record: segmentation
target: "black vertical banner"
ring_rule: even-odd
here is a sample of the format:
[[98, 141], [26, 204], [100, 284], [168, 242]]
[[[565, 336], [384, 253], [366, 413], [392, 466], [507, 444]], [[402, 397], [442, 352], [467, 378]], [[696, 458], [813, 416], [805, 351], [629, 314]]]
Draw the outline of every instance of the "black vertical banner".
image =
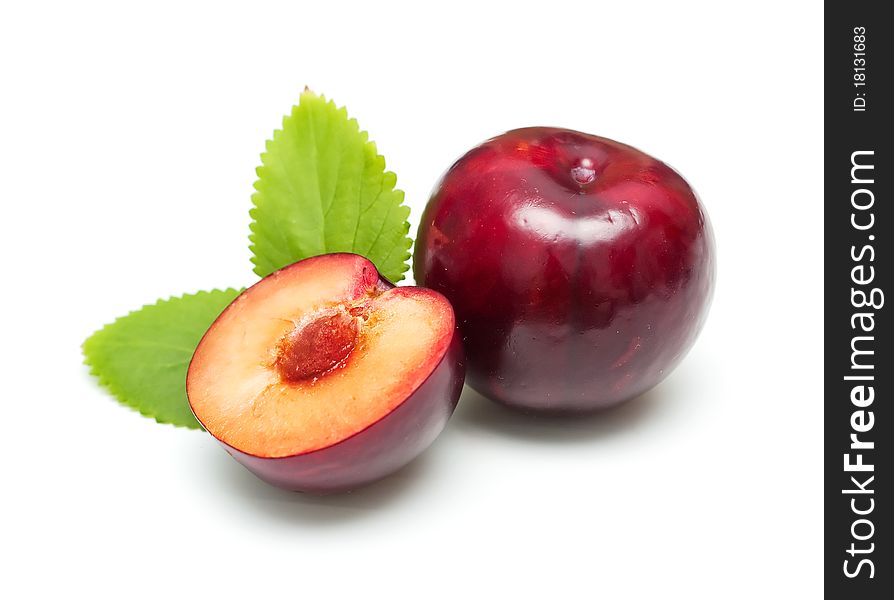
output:
[[891, 519], [894, 446], [894, 413], [889, 406], [894, 401], [893, 312], [887, 303], [893, 303], [891, 250], [894, 238], [894, 196], [892, 164], [894, 109], [890, 80], [894, 73], [894, 22], [882, 15], [890, 8], [886, 3], [836, 1], [825, 4], [825, 224], [825, 586], [829, 597], [856, 599], [894, 598]]

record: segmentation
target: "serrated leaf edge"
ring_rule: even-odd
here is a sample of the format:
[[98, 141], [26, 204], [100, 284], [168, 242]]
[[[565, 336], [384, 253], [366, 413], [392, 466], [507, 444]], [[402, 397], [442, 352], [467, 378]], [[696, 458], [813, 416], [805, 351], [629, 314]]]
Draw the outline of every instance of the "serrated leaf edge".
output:
[[[306, 87], [299, 97], [299, 103], [293, 107], [283, 118], [281, 126], [275, 130], [269, 139], [264, 142], [265, 151], [260, 154], [261, 163], [255, 170], [257, 178], [252, 186], [255, 191], [251, 196], [252, 207], [249, 211], [249, 215], [252, 220], [249, 226], [249, 249], [251, 254], [250, 261], [254, 265], [253, 272], [259, 276], [263, 277], [263, 271], [256, 252], [256, 211], [260, 208], [257, 200], [259, 193], [258, 184], [261, 178], [261, 172], [265, 165], [265, 157], [269, 151], [268, 147], [277, 135], [281, 135], [286, 126], [286, 121], [293, 118], [295, 110], [299, 107], [302, 99], [307, 95], [313, 98], [319, 98], [324, 104], [333, 106], [337, 112], [341, 113], [348, 121], [356, 126], [359, 135], [363, 136], [365, 148], [371, 147], [376, 160], [381, 160], [383, 164], [383, 181], [389, 175], [394, 176], [395, 182], [389, 191], [400, 193], [401, 201], [397, 204], [397, 208], [406, 208], [409, 216], [409, 208], [405, 203], [405, 192], [397, 187], [397, 177], [395, 173], [387, 170], [387, 161], [378, 151], [376, 142], [369, 139], [368, 131], [360, 129], [359, 124], [356, 119], [349, 116], [346, 106], [338, 107], [334, 101], [326, 98], [325, 94], [316, 94]], [[412, 257], [411, 253], [407, 252], [401, 262], [400, 276], [391, 281], [396, 283], [405, 279], [404, 274], [411, 268], [407, 261]], [[413, 246], [413, 240], [408, 235], [410, 228], [409, 220], [405, 218], [404, 223], [404, 237], [407, 251]], [[355, 229], [352, 245], [352, 252], [360, 253], [356, 247], [357, 229]], [[387, 256], [389, 257], [400, 246], [395, 246]], [[385, 189], [385, 185], [379, 190], [379, 196]], [[366, 253], [372, 248], [367, 248]], [[382, 234], [381, 230], [378, 235]]]
[[118, 403], [129, 408], [145, 417], [150, 418], [161, 424], [193, 430], [204, 430], [196, 419], [195, 426], [176, 423], [166, 420], [142, 406], [122, 392], [116, 385], [100, 372], [99, 367], [91, 362], [91, 358], [88, 351], [88, 346], [91, 340], [98, 334], [122, 320], [147, 308], [162, 305], [177, 300], [214, 294], [216, 292], [225, 293], [232, 292], [239, 293], [241, 289], [229, 287], [221, 289], [216, 288], [209, 291], [202, 291], [164, 298], [160, 299], [153, 303], [148, 303], [117, 318], [94, 331], [81, 345], [83, 357], [83, 364], [89, 367], [89, 375], [95, 377], [99, 385], [107, 390]]

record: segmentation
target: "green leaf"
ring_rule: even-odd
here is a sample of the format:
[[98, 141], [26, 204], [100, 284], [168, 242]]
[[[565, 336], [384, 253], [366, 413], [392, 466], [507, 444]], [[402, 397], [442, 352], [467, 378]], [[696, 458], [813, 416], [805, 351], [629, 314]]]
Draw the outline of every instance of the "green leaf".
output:
[[192, 356], [201, 338], [220, 313], [240, 292], [234, 288], [183, 296], [160, 301], [120, 318], [96, 332], [82, 344], [86, 362], [94, 376], [122, 403], [159, 422], [192, 428], [201, 428], [188, 406], [185, 385], [187, 369]]
[[394, 282], [401, 280], [409, 265], [409, 208], [403, 205], [404, 193], [394, 188], [397, 176], [385, 170], [385, 161], [354, 119], [349, 119], [346, 110], [305, 89], [299, 103], [283, 121], [282, 129], [275, 131], [261, 157], [262, 166], [257, 169], [250, 239], [256, 273], [263, 277], [284, 266], [311, 256], [332, 252], [352, 252], [368, 257], [383, 275]]

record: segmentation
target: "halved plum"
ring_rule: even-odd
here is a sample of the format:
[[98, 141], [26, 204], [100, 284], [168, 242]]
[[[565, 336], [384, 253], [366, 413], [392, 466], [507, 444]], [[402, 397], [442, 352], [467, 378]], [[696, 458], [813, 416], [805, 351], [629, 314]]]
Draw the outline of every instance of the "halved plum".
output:
[[453, 412], [463, 385], [464, 361], [452, 307], [441, 294], [424, 288], [396, 287], [380, 276], [372, 262], [358, 255], [342, 253], [312, 257], [277, 271], [243, 292], [217, 319], [200, 342], [188, 370], [187, 393], [192, 411], [208, 432], [221, 442], [230, 454], [260, 478], [276, 486], [299, 491], [322, 493], [350, 490], [386, 476], [403, 467], [433, 442]]

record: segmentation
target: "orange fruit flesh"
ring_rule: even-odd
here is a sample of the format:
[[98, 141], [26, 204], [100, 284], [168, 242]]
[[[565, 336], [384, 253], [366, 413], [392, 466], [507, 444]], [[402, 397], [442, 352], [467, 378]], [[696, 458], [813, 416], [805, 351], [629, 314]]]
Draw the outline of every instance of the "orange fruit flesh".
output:
[[[396, 408], [422, 384], [446, 352], [455, 328], [451, 309], [442, 296], [421, 288], [384, 288], [370, 278], [365, 266], [343, 256], [342, 260], [309, 260], [274, 274], [247, 290], [226, 309], [201, 341], [190, 366], [187, 387], [191, 408], [207, 430], [226, 444], [248, 454], [263, 457], [283, 457], [306, 453], [336, 444], [371, 425]], [[354, 256], [374, 270], [366, 260]]]

